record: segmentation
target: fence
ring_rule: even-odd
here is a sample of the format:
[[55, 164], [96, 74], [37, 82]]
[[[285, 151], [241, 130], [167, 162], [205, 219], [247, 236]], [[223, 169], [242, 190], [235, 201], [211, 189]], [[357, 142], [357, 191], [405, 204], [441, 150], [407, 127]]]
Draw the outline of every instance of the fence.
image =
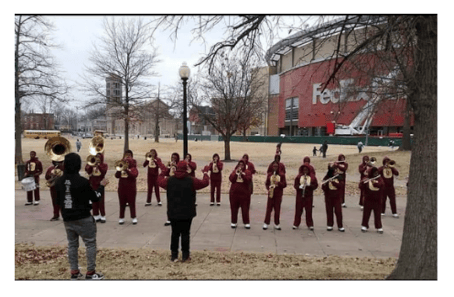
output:
[[[246, 141], [251, 142], [264, 142], [277, 143], [281, 142], [286, 143], [304, 143], [317, 144], [321, 145], [325, 140], [329, 144], [352, 145], [356, 145], [360, 141], [366, 146], [366, 136], [288, 136], [284, 137], [276, 136], [247, 136], [246, 139], [242, 136], [232, 136], [230, 141], [238, 142], [242, 142]], [[402, 142], [402, 138], [388, 137], [383, 137], [369, 136], [367, 140], [367, 146], [388, 146], [391, 139], [394, 141], [394, 146], [400, 146]], [[209, 136], [205, 135], [188, 135], [188, 140], [196, 140], [211, 141], [223, 141], [223, 137], [213, 135]], [[183, 139], [182, 134], [178, 134], [178, 139]]]

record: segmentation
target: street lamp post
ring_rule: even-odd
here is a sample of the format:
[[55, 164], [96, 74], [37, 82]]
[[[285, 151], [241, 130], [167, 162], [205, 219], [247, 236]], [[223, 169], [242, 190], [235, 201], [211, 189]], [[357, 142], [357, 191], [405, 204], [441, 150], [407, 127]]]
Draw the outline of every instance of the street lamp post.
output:
[[183, 159], [185, 158], [188, 152], [188, 139], [187, 120], [187, 94], [186, 90], [187, 82], [188, 79], [190, 74], [190, 70], [185, 61], [184, 63], [183, 61], [182, 65], [179, 70], [179, 74], [181, 78], [183, 81]]

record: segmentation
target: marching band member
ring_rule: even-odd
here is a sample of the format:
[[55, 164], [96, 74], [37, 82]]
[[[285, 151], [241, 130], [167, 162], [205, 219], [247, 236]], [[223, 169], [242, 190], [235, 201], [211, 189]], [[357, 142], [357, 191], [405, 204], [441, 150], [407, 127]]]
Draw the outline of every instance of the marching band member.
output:
[[[161, 170], [161, 174], [164, 176], [174, 176], [175, 173], [177, 168], [177, 165], [180, 161], [180, 157], [178, 153], [174, 152], [171, 156], [171, 160], [168, 162], [167, 167], [161, 162], [158, 162], [158, 165]], [[169, 218], [167, 218], [167, 220], [164, 225], [166, 226], [170, 226], [171, 222]]]
[[346, 172], [348, 168], [348, 163], [344, 160], [346, 159], [344, 155], [343, 154], [339, 154], [338, 158], [338, 162], [335, 162], [337, 166], [338, 173], [342, 176], [338, 179], [341, 181], [340, 186], [339, 192], [341, 200], [341, 204], [344, 208], [346, 207], [345, 200], [345, 194], [346, 176]]
[[285, 176], [285, 172], [279, 171], [279, 162], [272, 162], [272, 173], [268, 173], [265, 185], [268, 191], [268, 195], [265, 218], [263, 228], [265, 230], [267, 229], [271, 219], [271, 213], [274, 208], [274, 217], [275, 229], [281, 230], [280, 223], [280, 211], [282, 200], [283, 190], [287, 185]]
[[[103, 162], [104, 158], [102, 153], [98, 153], [95, 157], [99, 158], [99, 163], [95, 164], [95, 166], [90, 166], [88, 163], [85, 167], [85, 170], [89, 176], [89, 182], [93, 190], [97, 191], [100, 186], [100, 182], [104, 179], [108, 169], [108, 164]], [[101, 196], [98, 202], [93, 202], [92, 207], [93, 215], [96, 222], [106, 223], [105, 210], [105, 196], [104, 187], [100, 190]]]
[[381, 211], [382, 207], [381, 200], [381, 191], [380, 191], [383, 187], [384, 183], [377, 168], [373, 166], [368, 172], [368, 176], [362, 179], [360, 184], [364, 191], [364, 209], [363, 214], [361, 232], [367, 232], [369, 225], [369, 220], [372, 210], [374, 213], [374, 223], [378, 233], [383, 233], [382, 225], [381, 220]]
[[215, 190], [216, 192], [216, 200], [217, 206], [221, 206], [221, 194], [222, 174], [223, 164], [220, 160], [219, 156], [216, 152], [213, 156], [213, 160], [209, 165], [209, 171], [211, 172], [210, 177], [210, 184], [211, 188], [210, 197], [210, 206], [213, 206], [215, 202]]
[[241, 208], [243, 222], [246, 229], [250, 229], [250, 225], [249, 212], [251, 196], [250, 185], [252, 182], [252, 175], [251, 171], [246, 169], [247, 160], [240, 160], [235, 168], [232, 172], [229, 177], [231, 184], [229, 194], [230, 205], [231, 211], [231, 228], [237, 228], [238, 212], [239, 208]]
[[195, 177], [195, 172], [197, 168], [197, 164], [196, 163], [192, 161], [192, 155], [188, 153], [185, 157], [185, 161], [187, 162], [188, 166], [188, 174], [193, 177]]
[[294, 221], [292, 229], [297, 229], [301, 222], [301, 217], [303, 213], [303, 209], [307, 210], [306, 211], [306, 224], [309, 229], [312, 230], [314, 229], [313, 224], [312, 214], [313, 196], [313, 191], [318, 187], [318, 183], [315, 174], [311, 172], [310, 167], [306, 164], [302, 164], [299, 169], [299, 173], [296, 177], [294, 183], [294, 187], [296, 190], [296, 201]]
[[150, 157], [146, 159], [144, 163], [143, 162], [143, 167], [147, 167], [147, 183], [148, 187], [147, 194], [147, 198], [145, 206], [152, 206], [151, 201], [153, 189], [154, 189], [158, 206], [163, 206], [160, 197], [160, 193], [159, 188], [157, 183], [157, 179], [159, 174], [159, 168], [157, 163], [161, 161], [156, 150], [152, 148], [149, 153], [147, 153]]
[[280, 161], [281, 159], [281, 158], [280, 154], [276, 154], [273, 162], [270, 163], [267, 170], [267, 174], [273, 173], [273, 165], [276, 161], [277, 162], [279, 167], [278, 170], [280, 172], [284, 174], [286, 173], [285, 165]]
[[130, 150], [126, 150], [122, 160], [128, 162], [126, 168], [120, 171], [116, 170], [115, 177], [119, 179], [118, 190], [119, 201], [120, 205], [119, 222], [120, 225], [124, 224], [125, 210], [127, 202], [130, 209], [130, 214], [133, 225], [137, 224], [136, 209], [136, 195], [137, 191], [136, 180], [139, 173], [137, 169], [137, 164], [135, 159], [133, 159], [133, 152]]
[[325, 197], [325, 203], [327, 218], [327, 230], [332, 232], [334, 223], [334, 214], [336, 215], [336, 219], [339, 232], [344, 232], [345, 230], [343, 226], [342, 218], [341, 195], [340, 193], [342, 184], [339, 177], [340, 176], [336, 177], [336, 169], [337, 165], [333, 163], [333, 166], [328, 165], [328, 171], [323, 179], [324, 183], [322, 183], [322, 189], [324, 193]]
[[397, 214], [396, 203], [396, 198], [394, 184], [394, 176], [400, 175], [396, 168], [394, 168], [394, 161], [390, 164], [391, 160], [387, 157], [384, 157], [383, 162], [383, 166], [379, 167], [379, 172], [384, 182], [384, 186], [382, 192], [382, 215], [386, 214], [385, 213], [386, 205], [386, 201], [389, 196], [390, 205], [393, 217], [397, 218], [400, 216]]
[[57, 195], [55, 187], [55, 181], [58, 176], [63, 174], [64, 168], [63, 160], [61, 161], [52, 161], [52, 165], [47, 169], [45, 176], [45, 178], [50, 189], [51, 199], [52, 199], [53, 211], [53, 217], [49, 220], [51, 221], [55, 221], [59, 220], [60, 212], [60, 208], [57, 202]]
[[30, 154], [30, 160], [26, 161], [25, 166], [25, 177], [33, 177], [36, 185], [36, 189], [32, 191], [27, 191], [27, 201], [24, 205], [32, 205], [33, 203], [33, 194], [35, 200], [34, 204], [38, 206], [40, 199], [40, 191], [39, 182], [40, 178], [39, 177], [43, 172], [43, 170], [42, 163], [39, 161], [35, 151], [31, 151]]
[[364, 189], [361, 185], [361, 180], [363, 180], [363, 178], [367, 177], [368, 173], [368, 171], [371, 167], [369, 161], [369, 156], [365, 155], [364, 155], [362, 159], [362, 163], [359, 165], [358, 170], [360, 174], [360, 182], [358, 187], [360, 188], [360, 197], [359, 204], [362, 210], [364, 207]]
[[249, 162], [249, 158], [248, 154], [244, 154], [242, 158], [243, 161], [244, 159], [245, 169], [246, 170], [248, 170], [251, 174], [250, 189], [250, 193], [252, 196], [253, 192], [253, 180], [252, 178], [253, 176], [256, 172], [255, 167], [253, 163]]
[[195, 195], [197, 190], [207, 187], [209, 183], [209, 178], [207, 174], [208, 170], [208, 165], [203, 169], [204, 175], [202, 180], [193, 177], [188, 174], [188, 164], [184, 161], [177, 163], [177, 168], [174, 175], [170, 177], [165, 176], [165, 172], [161, 172], [158, 181], [159, 186], [167, 190], [167, 215], [171, 222], [171, 242], [170, 246], [171, 252], [171, 261], [174, 262], [178, 261], [178, 251], [180, 238], [181, 236], [182, 263], [190, 260], [190, 230], [193, 218], [196, 216]]

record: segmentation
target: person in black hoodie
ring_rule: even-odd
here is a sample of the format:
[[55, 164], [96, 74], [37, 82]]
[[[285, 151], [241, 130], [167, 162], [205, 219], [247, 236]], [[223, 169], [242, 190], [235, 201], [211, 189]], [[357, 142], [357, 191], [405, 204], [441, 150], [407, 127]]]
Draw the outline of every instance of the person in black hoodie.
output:
[[106, 180], [101, 181], [100, 185], [96, 191], [92, 189], [88, 180], [79, 174], [81, 167], [81, 159], [79, 155], [75, 153], [70, 153], [65, 156], [64, 163], [64, 174], [56, 180], [55, 186], [57, 197], [57, 202], [60, 207], [67, 235], [68, 243], [68, 258], [71, 269], [71, 280], [83, 279], [83, 275], [79, 272], [78, 259], [79, 235], [84, 242], [86, 247], [87, 263], [87, 271], [85, 279], [96, 280], [103, 279], [104, 275], [96, 271], [96, 223], [90, 212], [92, 208], [90, 203], [100, 201], [101, 193], [109, 182]]
[[182, 262], [190, 260], [190, 231], [192, 220], [196, 215], [195, 196], [196, 190], [204, 188], [209, 185], [209, 177], [207, 173], [210, 169], [205, 165], [203, 181], [189, 175], [187, 171], [189, 166], [186, 161], [177, 162], [177, 167], [174, 175], [169, 177], [163, 172], [159, 175], [158, 180], [159, 186], [167, 190], [167, 216], [171, 223], [171, 243], [170, 247], [171, 251], [171, 261], [174, 262], [178, 261], [178, 256], [179, 240], [181, 236]]

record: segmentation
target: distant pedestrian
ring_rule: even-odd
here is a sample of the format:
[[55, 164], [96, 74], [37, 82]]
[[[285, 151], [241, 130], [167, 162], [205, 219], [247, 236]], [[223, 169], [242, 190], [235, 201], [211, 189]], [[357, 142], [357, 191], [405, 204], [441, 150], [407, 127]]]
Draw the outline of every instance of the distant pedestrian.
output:
[[76, 144], [77, 152], [79, 152], [81, 148], [82, 144], [79, 139], [77, 139]]
[[361, 153], [364, 146], [364, 145], [360, 140], [357, 145], [357, 147], [359, 151], [359, 153]]
[[91, 208], [90, 202], [97, 202], [101, 196], [101, 192], [104, 191], [104, 187], [108, 184], [108, 180], [101, 181], [97, 191], [92, 190], [89, 181], [79, 174], [81, 167], [81, 159], [79, 155], [74, 153], [70, 153], [65, 156], [64, 163], [64, 174], [56, 181], [55, 186], [57, 194], [57, 201], [60, 206], [66, 232], [68, 241], [68, 258], [71, 270], [71, 280], [77, 280], [84, 279], [84, 276], [80, 273], [78, 259], [79, 235], [82, 239], [86, 247], [87, 267], [87, 271], [85, 279], [94, 280], [100, 280], [104, 278], [103, 274], [96, 271], [96, 234], [97, 232], [96, 223], [90, 212]]
[[323, 144], [322, 144], [319, 149], [319, 153], [320, 151], [319, 156], [321, 156], [323, 152]]
[[326, 154], [328, 147], [327, 141], [325, 141], [322, 146], [323, 150], [323, 158], [326, 158]]
[[316, 146], [314, 146], [313, 151], [313, 156], [317, 156], [317, 151]]

